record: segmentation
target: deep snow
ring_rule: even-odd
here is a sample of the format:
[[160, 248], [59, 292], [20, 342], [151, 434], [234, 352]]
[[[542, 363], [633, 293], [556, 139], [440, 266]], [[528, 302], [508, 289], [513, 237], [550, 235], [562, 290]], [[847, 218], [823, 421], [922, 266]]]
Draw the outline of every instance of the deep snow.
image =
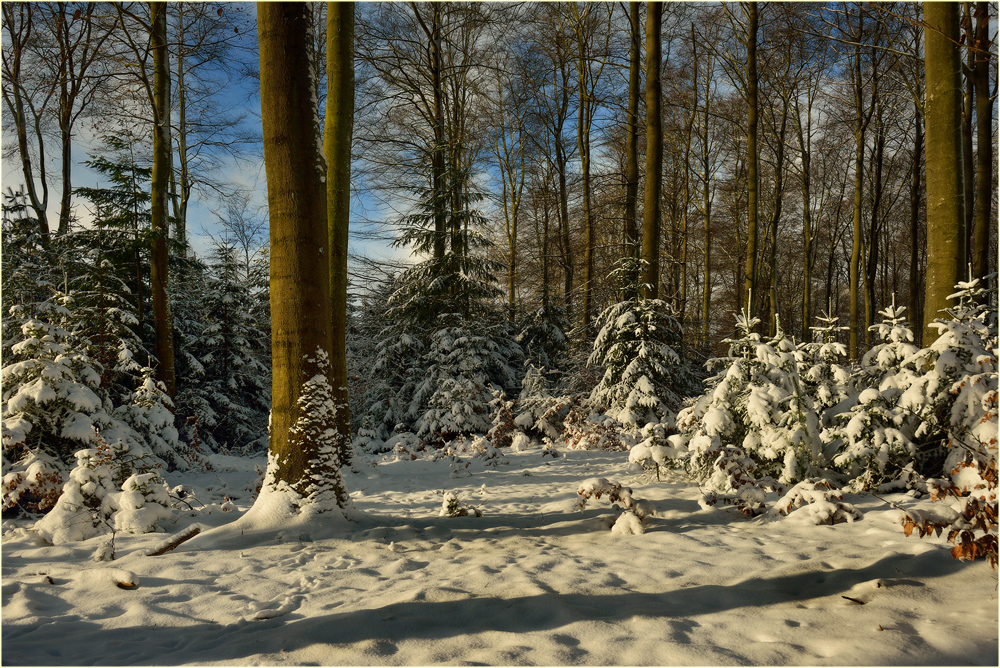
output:
[[[353, 522], [326, 513], [281, 524], [231, 522], [251, 505], [257, 462], [214, 456], [215, 472], [167, 482], [190, 485], [198, 501], [213, 511], [180, 517], [171, 534], [199, 522], [207, 529], [178, 548], [156, 557], [144, 555], [170, 538], [165, 533], [117, 537], [115, 561], [91, 561], [108, 537], [67, 545], [41, 546], [15, 522], [6, 521], [2, 550], [2, 660], [4, 665], [236, 664], [241, 665], [714, 665], [737, 664], [840, 665], [998, 665], [997, 577], [985, 563], [954, 562], [944, 539], [904, 538], [896, 510], [869, 496], [844, 496], [865, 515], [855, 523], [813, 527], [791, 517], [775, 521], [749, 520], [732, 509], [700, 509], [698, 487], [678, 473], [664, 480], [629, 472], [626, 453], [568, 451], [555, 460], [535, 449], [505, 456], [509, 464], [487, 469], [475, 459], [462, 477], [452, 477], [453, 464], [445, 460], [383, 461], [374, 466], [360, 457], [345, 478], [358, 512]], [[655, 509], [643, 535], [612, 535], [610, 528], [618, 513], [602, 498], [577, 509], [578, 484], [596, 476], [625, 484]], [[445, 491], [484, 516], [442, 517], [440, 512]], [[925, 507], [933, 502], [897, 494], [887, 498], [904, 507]], [[138, 580], [136, 588], [120, 589], [117, 581]]]

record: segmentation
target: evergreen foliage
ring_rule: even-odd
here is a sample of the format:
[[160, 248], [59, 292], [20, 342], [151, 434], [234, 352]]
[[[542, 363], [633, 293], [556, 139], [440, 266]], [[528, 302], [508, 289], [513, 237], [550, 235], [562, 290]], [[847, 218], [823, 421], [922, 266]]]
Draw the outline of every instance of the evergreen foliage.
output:
[[640, 427], [650, 422], [672, 423], [683, 397], [696, 392], [699, 385], [678, 352], [682, 345], [682, 330], [665, 301], [653, 299], [638, 299], [621, 302], [610, 307], [601, 314], [596, 322], [600, 328], [588, 364], [604, 367], [604, 376], [591, 394], [591, 402], [609, 407], [612, 415], [624, 424]]

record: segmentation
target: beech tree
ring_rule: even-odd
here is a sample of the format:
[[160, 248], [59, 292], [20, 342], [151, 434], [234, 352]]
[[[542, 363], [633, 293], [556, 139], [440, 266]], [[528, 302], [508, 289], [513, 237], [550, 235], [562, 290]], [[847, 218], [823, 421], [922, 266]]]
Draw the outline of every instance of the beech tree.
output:
[[[257, 4], [260, 63], [262, 124], [270, 221], [270, 293], [272, 325], [272, 401], [269, 475], [277, 487], [283, 484], [306, 499], [331, 491], [341, 506], [348, 500], [339, 472], [339, 453], [315, 434], [337, 429], [330, 411], [308, 414], [330, 376], [329, 355], [333, 348], [327, 192], [322, 180], [328, 172], [320, 146], [313, 57], [312, 13], [307, 3], [261, 3]], [[348, 51], [333, 48], [334, 58]], [[329, 423], [314, 424], [318, 417]]]
[[330, 298], [332, 310], [332, 343], [330, 380], [337, 405], [337, 432], [340, 436], [342, 462], [346, 458], [350, 435], [350, 421], [346, 343], [347, 329], [348, 241], [351, 183], [351, 149], [353, 132], [355, 95], [354, 52], [354, 2], [329, 3], [327, 14], [326, 41], [326, 61], [327, 89], [324, 137], [324, 151], [326, 162], [326, 200], [329, 223]]
[[948, 298], [954, 291], [954, 286], [965, 278], [964, 173], [962, 158], [962, 109], [961, 62], [959, 50], [959, 4], [944, 2], [924, 2], [924, 23], [926, 88], [925, 121], [927, 183], [927, 269], [923, 325], [925, 342], [934, 341], [938, 331], [930, 325], [952, 304]]

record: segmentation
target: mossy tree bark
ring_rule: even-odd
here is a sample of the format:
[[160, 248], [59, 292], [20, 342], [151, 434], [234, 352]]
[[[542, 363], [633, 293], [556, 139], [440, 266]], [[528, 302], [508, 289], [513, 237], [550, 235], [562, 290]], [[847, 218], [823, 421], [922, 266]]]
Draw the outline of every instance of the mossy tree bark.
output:
[[924, 18], [926, 97], [925, 110], [927, 218], [927, 263], [923, 325], [925, 346], [936, 339], [938, 331], [930, 326], [934, 319], [943, 316], [942, 310], [953, 304], [948, 298], [957, 282], [964, 278], [963, 266], [965, 261], [964, 206], [965, 202], [962, 145], [962, 108], [963, 96], [959, 47], [959, 4], [946, 2], [924, 2]]
[[325, 185], [326, 165], [320, 149], [317, 101], [313, 93], [316, 74], [311, 54], [313, 49], [312, 13], [306, 3], [278, 3], [262, 2], [257, 4], [258, 18], [262, 127], [270, 222], [270, 297], [272, 328], [272, 406], [270, 436], [271, 473], [276, 484], [284, 483], [305, 498], [319, 485], [332, 480], [339, 482], [338, 498], [345, 498], [337, 469], [315, 439], [302, 437], [308, 432], [293, 427], [307, 419], [299, 400], [305, 383], [317, 377], [330, 378], [329, 355], [333, 349], [328, 226]]
[[327, 92], [324, 137], [324, 150], [327, 168], [326, 179], [326, 200], [328, 220], [330, 289], [332, 314], [332, 343], [330, 380], [337, 407], [337, 430], [341, 447], [341, 462], [349, 457], [350, 420], [346, 350], [347, 300], [348, 275], [347, 271], [351, 176], [351, 154], [353, 131], [355, 92], [354, 53], [354, 24], [355, 4], [351, 2], [336, 2], [328, 4], [326, 37], [327, 41], [326, 58]]

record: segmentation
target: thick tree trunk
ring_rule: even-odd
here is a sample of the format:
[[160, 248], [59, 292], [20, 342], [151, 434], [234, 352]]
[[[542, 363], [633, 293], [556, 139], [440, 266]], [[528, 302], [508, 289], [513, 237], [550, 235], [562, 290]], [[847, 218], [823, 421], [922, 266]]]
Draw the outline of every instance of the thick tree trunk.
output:
[[261, 3], [257, 4], [260, 68], [262, 128], [270, 221], [270, 299], [272, 330], [272, 402], [269, 455], [275, 484], [285, 483], [304, 498], [315, 491], [315, 485], [332, 482], [339, 499], [347, 496], [328, 453], [321, 452], [314, 439], [303, 438], [299, 430], [291, 431], [304, 416], [299, 401], [304, 383], [318, 375], [330, 377], [329, 359], [324, 359], [333, 349], [328, 220], [326, 208], [325, 163], [319, 144], [318, 112], [313, 91], [316, 74], [312, 60], [312, 13], [306, 3]]
[[[639, 173], [638, 164], [638, 117], [641, 56], [639, 2], [629, 2], [630, 38], [628, 104], [626, 143], [626, 181], [623, 234], [623, 257], [636, 259], [638, 255], [639, 241], [637, 221], [637, 206]], [[622, 296], [631, 294], [640, 277], [632, 271], [625, 279], [626, 289], [622, 291]]]
[[953, 304], [948, 298], [958, 281], [963, 279], [965, 258], [963, 157], [962, 152], [962, 103], [961, 62], [959, 54], [959, 17], [957, 4], [945, 2], [924, 2], [925, 26], [924, 30], [926, 87], [925, 120], [927, 188], [927, 262], [923, 325], [925, 346], [937, 338], [937, 329], [930, 326], [934, 319], [945, 315], [942, 311]]
[[169, 308], [168, 293], [168, 261], [167, 240], [169, 233], [166, 201], [169, 173], [169, 145], [167, 131], [169, 120], [168, 82], [166, 28], [166, 3], [150, 3], [151, 21], [151, 46], [154, 70], [154, 100], [153, 157], [151, 184], [151, 215], [152, 243], [150, 265], [150, 280], [155, 334], [154, 353], [157, 359], [157, 378], [163, 382], [170, 397], [176, 396], [176, 386], [172, 318]]
[[643, 298], [658, 299], [662, 171], [663, 157], [660, 66], [662, 57], [660, 32], [662, 15], [662, 3], [648, 1], [645, 32], [646, 46], [646, 121], [647, 141], [644, 196], [644, 212], [642, 238], [643, 280]]
[[748, 314], [752, 317], [756, 312], [753, 302], [757, 297], [756, 293], [757, 273], [757, 247], [759, 206], [758, 202], [759, 190], [758, 164], [759, 154], [757, 143], [758, 136], [758, 88], [757, 55], [758, 9], [756, 2], [748, 2], [748, 25], [746, 41], [747, 55], [746, 75], [747, 81], [747, 149], [748, 171], [747, 177], [748, 201], [748, 232], [743, 297], [747, 304]]
[[341, 463], [349, 458], [351, 428], [348, 389], [347, 359], [346, 354], [348, 266], [348, 238], [350, 217], [351, 163], [355, 94], [354, 51], [354, 22], [355, 6], [353, 2], [329, 3], [327, 10], [326, 51], [327, 92], [324, 137], [324, 150], [326, 161], [326, 200], [329, 232], [328, 236], [331, 307], [332, 339], [330, 381], [337, 406], [336, 427], [339, 436]]

